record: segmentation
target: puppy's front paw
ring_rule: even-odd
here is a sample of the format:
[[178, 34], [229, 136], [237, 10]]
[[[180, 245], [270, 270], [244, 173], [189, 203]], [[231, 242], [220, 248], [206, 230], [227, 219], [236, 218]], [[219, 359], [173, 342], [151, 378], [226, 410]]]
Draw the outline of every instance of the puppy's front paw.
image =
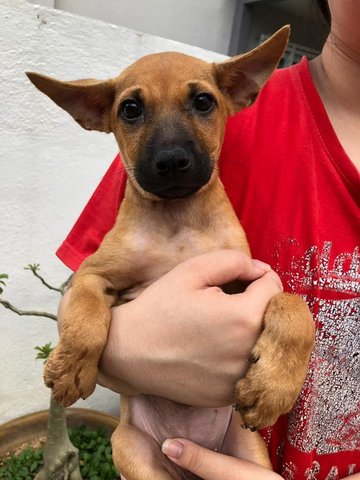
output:
[[295, 376], [291, 378], [284, 372], [274, 366], [274, 360], [268, 352], [258, 352], [255, 347], [252, 353], [252, 358], [256, 358], [256, 363], [252, 364], [245, 377], [239, 380], [236, 385], [235, 394], [235, 408], [241, 414], [244, 428], [249, 428], [255, 430], [272, 425], [277, 421], [278, 417], [290, 411], [294, 404], [299, 393], [303, 380], [303, 376], [298, 382]]
[[253, 350], [249, 360], [251, 364], [245, 377], [237, 382], [235, 394], [236, 408], [240, 412], [244, 422], [244, 426], [255, 429], [273, 425], [277, 420], [279, 416], [289, 412], [293, 406], [302, 388], [306, 375], [308, 363], [314, 343], [314, 324], [310, 311], [302, 298], [295, 295], [285, 294], [278, 294], [270, 301], [264, 316], [264, 329]]
[[87, 350], [80, 352], [69, 351], [61, 342], [51, 354], [45, 365], [44, 379], [47, 386], [52, 389], [52, 394], [55, 401], [60, 404], [66, 407], [71, 405], [80, 398], [86, 399], [95, 390], [97, 375], [97, 364], [89, 358]]

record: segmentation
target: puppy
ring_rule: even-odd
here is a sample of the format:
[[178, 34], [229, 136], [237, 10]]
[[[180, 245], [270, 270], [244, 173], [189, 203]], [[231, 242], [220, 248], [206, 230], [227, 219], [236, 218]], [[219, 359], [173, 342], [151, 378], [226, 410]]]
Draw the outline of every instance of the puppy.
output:
[[[248, 53], [214, 65], [180, 53], [164, 53], [149, 55], [131, 65], [117, 77], [108, 81], [86, 80], [62, 82], [34, 73], [27, 74], [35, 86], [71, 115], [85, 129], [114, 133], [128, 174], [126, 192], [114, 227], [105, 237], [98, 250], [83, 262], [73, 279], [72, 294], [64, 315], [60, 342], [46, 363], [45, 382], [52, 389], [54, 400], [66, 406], [90, 395], [95, 388], [98, 364], [107, 339], [111, 307], [134, 299], [150, 284], [181, 262], [193, 256], [218, 249], [238, 248], [251, 255], [245, 235], [223, 189], [216, 167], [223, 140], [227, 117], [253, 103], [259, 91], [278, 64], [288, 41], [289, 27], [284, 27], [261, 45]], [[161, 452], [160, 446], [165, 438], [185, 436], [207, 447], [272, 468], [264, 444], [258, 433], [240, 429], [241, 425], [255, 429], [273, 424], [278, 417], [291, 409], [303, 384], [314, 339], [313, 321], [305, 302], [299, 297], [280, 293], [269, 302], [263, 321], [263, 330], [251, 354], [253, 361], [245, 376], [236, 383], [234, 403], [240, 415], [234, 414], [231, 406], [222, 408], [197, 408], [178, 404], [159, 397], [144, 395], [130, 397], [122, 396], [120, 424], [112, 439], [115, 465], [127, 480], [189, 480], [197, 477], [171, 464]]]

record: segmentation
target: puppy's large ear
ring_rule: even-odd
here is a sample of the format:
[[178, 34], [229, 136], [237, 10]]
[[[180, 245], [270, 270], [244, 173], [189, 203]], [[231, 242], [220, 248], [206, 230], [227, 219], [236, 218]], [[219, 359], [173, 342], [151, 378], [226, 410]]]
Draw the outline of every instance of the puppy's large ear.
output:
[[235, 111], [252, 104], [255, 100], [259, 91], [276, 68], [284, 52], [287, 45], [291, 27], [287, 25], [283, 27], [267, 40], [256, 48], [247, 53], [233, 57], [225, 62], [219, 64], [215, 64], [217, 79], [219, 87], [231, 100]]
[[25, 72], [32, 83], [42, 92], [48, 96], [58, 105], [65, 110], [84, 128], [88, 130], [96, 130], [108, 133], [111, 131], [110, 113], [114, 98], [115, 90], [112, 80], [105, 81], [101, 81], [90, 79], [67, 82], [62, 82], [46, 76], [31, 72]]

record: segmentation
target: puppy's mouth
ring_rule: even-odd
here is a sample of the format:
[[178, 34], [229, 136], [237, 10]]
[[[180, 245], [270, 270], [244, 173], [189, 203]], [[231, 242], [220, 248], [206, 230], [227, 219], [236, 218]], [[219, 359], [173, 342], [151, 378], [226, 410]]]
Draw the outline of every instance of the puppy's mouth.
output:
[[180, 199], [189, 197], [198, 191], [202, 187], [179, 186], [170, 187], [158, 190], [154, 190], [148, 193], [151, 193], [162, 199]]

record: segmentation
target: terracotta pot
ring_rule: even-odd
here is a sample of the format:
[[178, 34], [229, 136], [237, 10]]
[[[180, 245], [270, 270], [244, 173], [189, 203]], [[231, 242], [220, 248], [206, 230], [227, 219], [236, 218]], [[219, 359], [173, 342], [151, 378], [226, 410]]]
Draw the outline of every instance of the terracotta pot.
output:
[[[36, 412], [10, 421], [0, 426], [0, 458], [4, 456], [9, 452], [18, 448], [37, 439], [46, 437], [48, 410]], [[93, 429], [103, 426], [108, 430], [109, 434], [113, 432], [119, 423], [119, 419], [113, 416], [94, 410], [79, 408], [69, 408], [67, 411], [67, 422], [68, 426], [79, 426], [84, 424]]]

